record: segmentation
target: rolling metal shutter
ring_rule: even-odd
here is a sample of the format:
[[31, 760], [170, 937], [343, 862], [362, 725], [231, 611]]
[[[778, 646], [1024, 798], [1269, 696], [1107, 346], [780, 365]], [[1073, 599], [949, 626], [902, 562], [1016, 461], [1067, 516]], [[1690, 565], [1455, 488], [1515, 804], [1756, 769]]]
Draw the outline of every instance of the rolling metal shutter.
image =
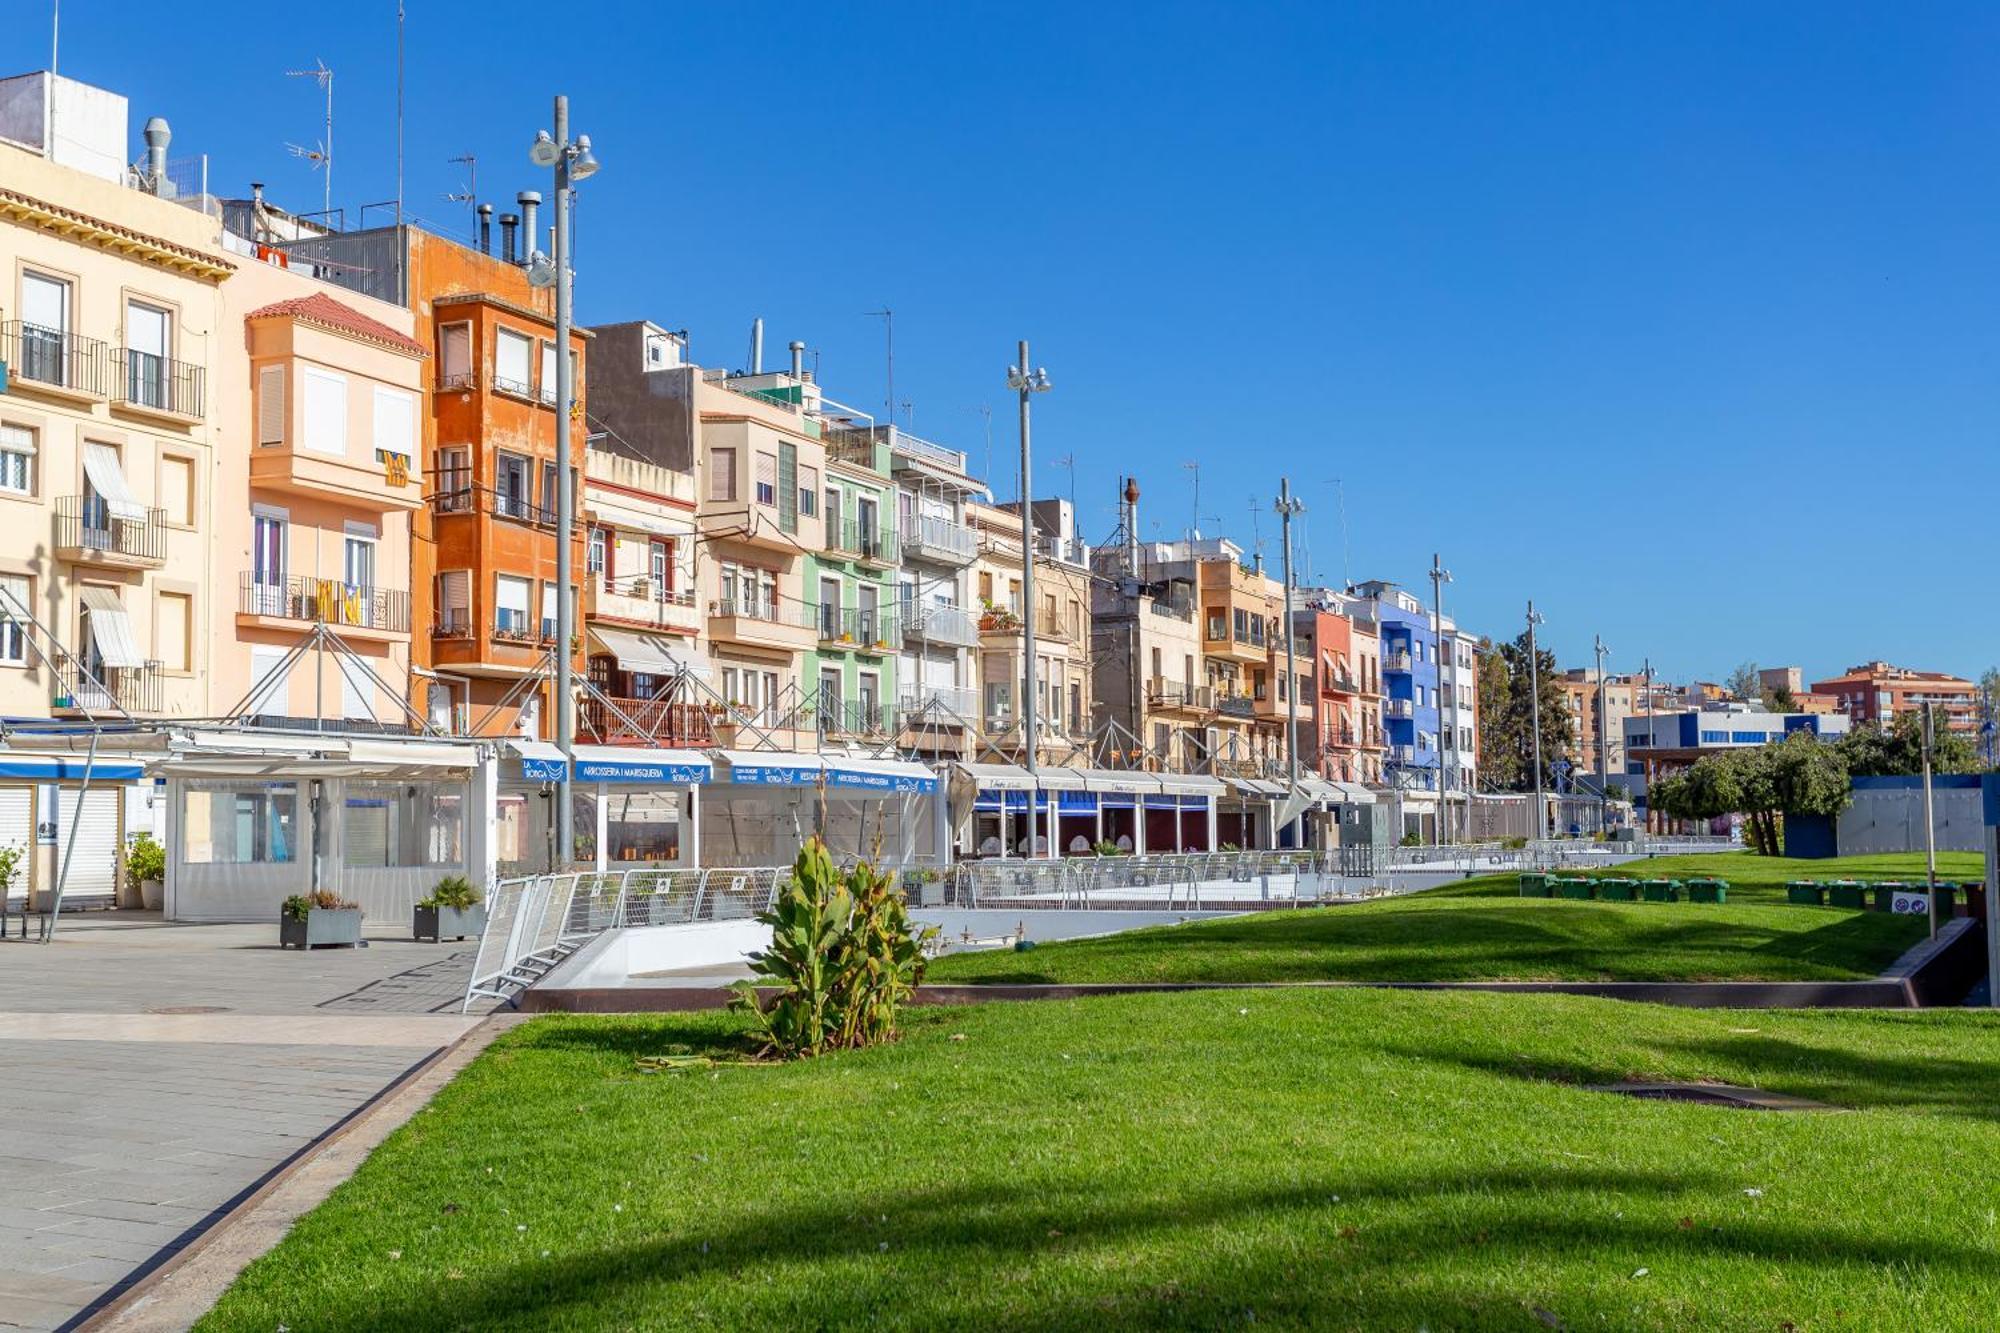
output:
[[27, 786], [0, 787], [0, 846], [15, 848], [22, 853], [11, 886], [7, 892], [10, 910], [19, 910], [30, 890], [34, 843], [34, 814], [35, 788]]
[[116, 894], [120, 835], [119, 790], [95, 788], [83, 792], [80, 811], [76, 789], [60, 789], [57, 795], [60, 811], [56, 844], [58, 863], [69, 843], [70, 829], [64, 821], [76, 820], [73, 860], [63, 892], [63, 909], [113, 906]]

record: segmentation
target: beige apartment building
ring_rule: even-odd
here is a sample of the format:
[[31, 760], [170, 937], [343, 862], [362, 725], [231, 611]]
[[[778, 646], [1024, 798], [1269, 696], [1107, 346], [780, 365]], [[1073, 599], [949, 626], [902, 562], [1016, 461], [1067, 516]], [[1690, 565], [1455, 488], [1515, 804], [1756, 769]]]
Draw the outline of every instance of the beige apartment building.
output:
[[[1599, 676], [1594, 666], [1566, 671], [1559, 681], [1569, 704], [1575, 736], [1564, 757], [1575, 767], [1577, 779], [1593, 775], [1601, 771], [1613, 777], [1626, 771], [1625, 720], [1633, 715], [1644, 685], [1633, 677], [1607, 673], [1603, 686], [1603, 731], [1599, 732]], [[1603, 740], [1603, 752], [1600, 756], [1600, 735]]]
[[966, 503], [965, 520], [978, 536], [978, 555], [971, 569], [979, 629], [978, 668], [981, 690], [979, 754], [990, 760], [995, 754], [1017, 764], [1026, 758], [1021, 692], [1025, 687], [1024, 651], [1031, 641], [1036, 660], [1037, 762], [1046, 765], [1086, 760], [1092, 719], [1090, 577], [1066, 501], [1037, 502], [1034, 606], [1026, 605], [1019, 507]]
[[1203, 678], [1202, 629], [1198, 622], [1196, 586], [1191, 571], [1161, 560], [1162, 545], [1137, 541], [1139, 487], [1128, 477], [1121, 488], [1120, 537], [1092, 552], [1092, 657], [1096, 715], [1105, 738], [1104, 759], [1119, 766], [1180, 773], [1201, 772], [1215, 747], [1215, 692]]

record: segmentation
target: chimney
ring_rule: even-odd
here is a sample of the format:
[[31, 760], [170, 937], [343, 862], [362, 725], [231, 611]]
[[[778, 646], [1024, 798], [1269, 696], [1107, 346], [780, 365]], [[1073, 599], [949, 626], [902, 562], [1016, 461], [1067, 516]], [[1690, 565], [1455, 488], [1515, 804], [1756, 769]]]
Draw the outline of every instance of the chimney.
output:
[[750, 370], [753, 375], [762, 374], [762, 368], [764, 333], [764, 322], [760, 316], [753, 320], [751, 335], [751, 359]]
[[502, 213], [499, 218], [502, 242], [501, 256], [504, 262], [511, 265], [517, 263], [516, 252], [516, 231], [519, 221], [517, 215], [510, 213]]
[[1126, 573], [1136, 579], [1139, 575], [1139, 544], [1137, 520], [1138, 516], [1137, 506], [1140, 492], [1135, 477], [1127, 477], [1122, 494], [1125, 509], [1126, 551]]
[[528, 263], [539, 246], [538, 221], [541, 196], [537, 191], [523, 191], [517, 194], [517, 200], [521, 210], [521, 234], [519, 260], [523, 265]]
[[263, 193], [263, 182], [251, 182], [252, 199], [251, 203], [253, 240], [261, 243], [266, 241], [270, 234], [269, 219]]
[[804, 377], [804, 357], [806, 345], [803, 341], [793, 340], [788, 344], [791, 361], [791, 375], [794, 379], [802, 382]]
[[144, 125], [143, 134], [147, 147], [146, 187], [152, 194], [169, 198], [172, 192], [166, 178], [167, 151], [172, 136], [169, 124], [164, 117], [154, 116]]
[[477, 207], [478, 222], [477, 227], [477, 241], [479, 251], [483, 254], [491, 255], [493, 207], [490, 203], [480, 203]]

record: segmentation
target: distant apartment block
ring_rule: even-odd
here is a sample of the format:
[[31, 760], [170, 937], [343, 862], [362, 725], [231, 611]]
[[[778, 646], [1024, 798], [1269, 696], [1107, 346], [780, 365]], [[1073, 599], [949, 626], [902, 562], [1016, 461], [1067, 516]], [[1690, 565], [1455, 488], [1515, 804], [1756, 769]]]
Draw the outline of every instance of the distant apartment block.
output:
[[1841, 675], [1812, 683], [1812, 693], [1834, 696], [1844, 701], [1846, 712], [1856, 724], [1874, 723], [1887, 727], [1903, 714], [1919, 711], [1926, 702], [1932, 703], [1952, 731], [1975, 733], [1980, 724], [1977, 686], [1971, 681], [1944, 673], [1918, 671], [1874, 660], [1850, 668]]

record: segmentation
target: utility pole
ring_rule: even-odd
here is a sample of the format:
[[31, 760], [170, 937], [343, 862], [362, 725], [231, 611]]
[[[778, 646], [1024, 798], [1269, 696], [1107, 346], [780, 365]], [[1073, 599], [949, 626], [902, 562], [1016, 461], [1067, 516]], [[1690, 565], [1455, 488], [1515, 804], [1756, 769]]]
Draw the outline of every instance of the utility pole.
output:
[[1536, 805], [1536, 840], [1545, 840], [1548, 835], [1541, 746], [1539, 699], [1538, 657], [1535, 634], [1536, 626], [1545, 620], [1536, 611], [1530, 599], [1527, 604], [1527, 641], [1531, 680], [1531, 727], [1533, 776]]
[[1306, 510], [1303, 501], [1291, 497], [1288, 478], [1281, 477], [1279, 497], [1275, 507], [1281, 518], [1282, 538], [1283, 594], [1287, 698], [1288, 706], [1286, 743], [1289, 795], [1296, 794], [1298, 787], [1298, 754], [1297, 739], [1298, 705], [1297, 696], [1298, 680], [1295, 668], [1294, 583], [1292, 564], [1291, 524], [1293, 516]]
[[[1642, 668], [1645, 694], [1643, 702], [1646, 721], [1646, 742], [1649, 749], [1653, 746], [1654, 740], [1652, 732], [1653, 697], [1653, 676], [1649, 655], [1644, 660]], [[1655, 815], [1649, 791], [1647, 800], [1648, 812], [1648, 834], [1656, 831], [1651, 827], [1655, 820]], [[1649, 770], [1646, 776], [1650, 790], [1651, 774]], [[1629, 766], [1630, 755], [1628, 747], [1627, 757]]]
[[[1038, 734], [1033, 521], [1032, 508], [1030, 401], [1032, 394], [1046, 391], [1052, 386], [1044, 369], [1030, 369], [1028, 341], [1018, 342], [1018, 364], [1007, 371], [1007, 385], [1017, 392], [1019, 401], [1021, 524], [1024, 605], [1022, 613], [1024, 695], [1022, 701], [1023, 736], [1027, 770], [1032, 774], [1038, 772], [1037, 745]], [[1034, 847], [1031, 817], [1030, 855]]]
[[1597, 729], [1598, 785], [1600, 812], [1600, 831], [1608, 832], [1608, 754], [1606, 742], [1606, 685], [1603, 660], [1609, 650], [1599, 635], [1594, 635], [1597, 683]]
[[[1932, 702], [1927, 700], [1922, 703], [1922, 765], [1928, 898], [1928, 917], [1930, 935], [1934, 940], [1941, 926], [1937, 888], [1933, 785], [1934, 712]], [[2000, 985], [2000, 979], [1989, 981], [1989, 985]]]
[[1437, 681], [1435, 687], [1439, 719], [1438, 738], [1438, 811], [1434, 823], [1434, 844], [1442, 846], [1448, 811], [1449, 770], [1451, 765], [1446, 756], [1455, 744], [1455, 703], [1451, 708], [1451, 722], [1447, 722], [1447, 701], [1451, 699], [1445, 668], [1451, 652], [1446, 642], [1441, 597], [1441, 586], [1452, 581], [1451, 573], [1442, 567], [1440, 555], [1434, 553], [1430, 576], [1433, 586], [1434, 652], [1436, 660]]

